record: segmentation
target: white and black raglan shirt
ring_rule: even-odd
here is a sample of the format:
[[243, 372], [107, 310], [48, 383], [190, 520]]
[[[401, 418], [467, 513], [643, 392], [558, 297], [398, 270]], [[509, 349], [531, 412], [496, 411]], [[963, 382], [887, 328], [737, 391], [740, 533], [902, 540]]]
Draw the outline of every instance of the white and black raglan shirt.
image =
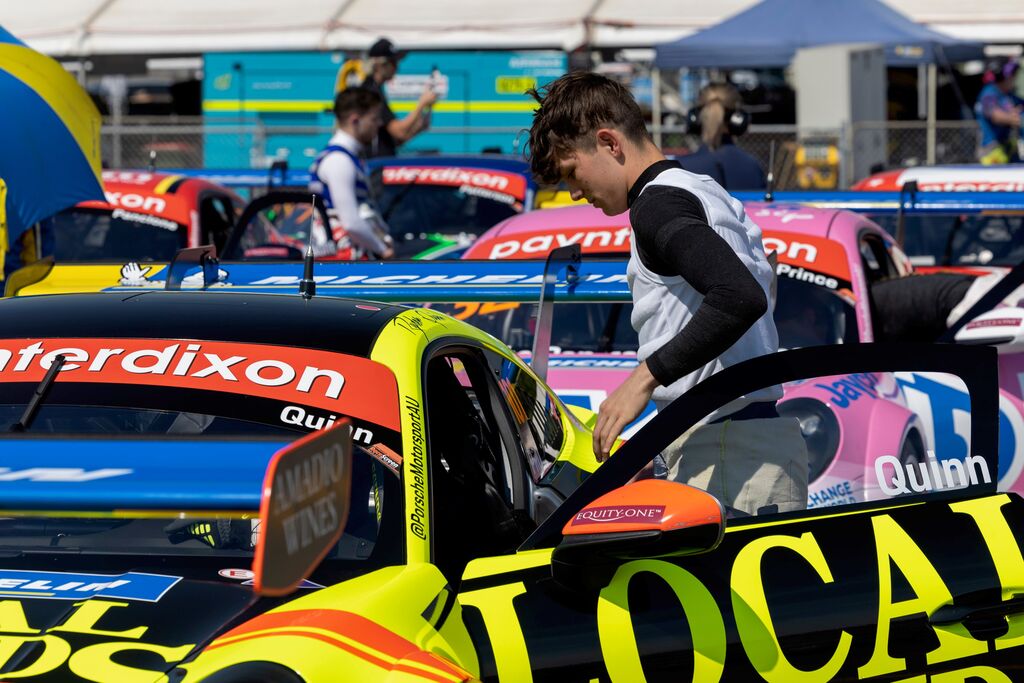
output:
[[[639, 355], [660, 385], [652, 395], [659, 409], [694, 385], [727, 366], [778, 350], [778, 337], [768, 300], [773, 273], [764, 251], [760, 228], [745, 214], [742, 205], [709, 177], [688, 173], [675, 162], [665, 160], [649, 166], [631, 188], [628, 199], [633, 236], [627, 274], [634, 304], [631, 321], [639, 336]], [[708, 419], [730, 414], [750, 403], [782, 398], [781, 387], [767, 387], [733, 402], [709, 415]]]

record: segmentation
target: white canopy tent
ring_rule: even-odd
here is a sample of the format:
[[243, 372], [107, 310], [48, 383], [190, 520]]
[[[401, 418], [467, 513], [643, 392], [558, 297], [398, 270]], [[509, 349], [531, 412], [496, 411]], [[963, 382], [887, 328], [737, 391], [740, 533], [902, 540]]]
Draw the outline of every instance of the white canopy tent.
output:
[[[246, 51], [362, 49], [384, 34], [400, 47], [410, 49], [483, 49], [608, 47], [645, 47], [683, 37], [750, 7], [756, 0], [610, 0], [521, 0], [512, 4], [470, 3], [461, 0], [154, 0], [46, 0], [34, 3], [0, 3], [0, 25], [38, 50], [57, 56], [85, 56], [107, 54], [192, 54], [214, 51]], [[1024, 36], [1024, 3], [1020, 0], [992, 0], [966, 9], [962, 0], [885, 0], [911, 18], [956, 37], [993, 42], [1019, 42]]]

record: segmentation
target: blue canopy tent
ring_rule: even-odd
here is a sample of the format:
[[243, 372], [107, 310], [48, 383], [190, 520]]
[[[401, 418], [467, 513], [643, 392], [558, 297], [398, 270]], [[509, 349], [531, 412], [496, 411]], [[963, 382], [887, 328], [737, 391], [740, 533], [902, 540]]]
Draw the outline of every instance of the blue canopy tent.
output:
[[786, 67], [800, 48], [839, 44], [876, 44], [885, 48], [887, 66], [928, 65], [927, 163], [935, 164], [937, 66], [984, 58], [983, 44], [956, 39], [916, 23], [879, 0], [764, 0], [712, 27], [679, 40], [656, 46], [655, 70], [686, 68], [761, 68]]
[[959, 40], [917, 24], [879, 0], [764, 0], [718, 24], [680, 40], [656, 46], [655, 66], [660, 69], [693, 68], [766, 68], [788, 66], [799, 48], [842, 43], [872, 43], [884, 46], [889, 66], [911, 66], [921, 64], [942, 64], [983, 58], [983, 44]]

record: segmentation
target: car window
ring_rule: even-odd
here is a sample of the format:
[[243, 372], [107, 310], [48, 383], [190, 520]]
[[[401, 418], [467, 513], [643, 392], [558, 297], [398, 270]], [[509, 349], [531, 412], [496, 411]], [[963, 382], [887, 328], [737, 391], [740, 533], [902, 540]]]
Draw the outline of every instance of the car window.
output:
[[238, 240], [224, 257], [241, 259], [270, 257], [288, 260], [300, 260], [308, 245], [312, 244], [316, 256], [334, 254], [335, 245], [321, 223], [313, 220], [313, 206], [309, 203], [287, 202], [272, 202], [263, 206], [238, 227]]
[[497, 372], [502, 396], [514, 420], [524, 452], [529, 473], [534, 482], [539, 482], [550, 469], [561, 451], [565, 437], [563, 416], [559, 404], [548, 391], [547, 387], [532, 374], [511, 360], [493, 354], [490, 358], [493, 369]]
[[898, 276], [899, 272], [886, 248], [884, 243], [878, 235], [868, 233], [860, 235], [859, 248], [866, 277], [869, 283], [886, 278]]
[[[151, 339], [44, 338], [32, 340], [0, 338], [0, 432], [14, 431], [18, 422], [30, 436], [94, 437], [277, 437], [282, 445], [310, 432], [331, 427], [343, 416], [351, 419], [354, 446], [352, 504], [344, 538], [328, 558], [344, 561], [374, 559], [389, 564], [400, 558], [402, 545], [400, 472], [392, 463], [401, 462], [397, 384], [389, 368], [364, 358], [326, 351], [256, 344], [191, 340]], [[217, 555], [251, 557], [259, 524], [250, 519], [202, 521], [216, 532], [198, 532], [188, 524], [171, 524], [169, 519], [134, 519], [127, 515], [127, 519], [91, 530], [84, 539], [78, 519], [0, 520], [0, 544], [38, 544], [41, 548], [71, 546], [80, 552], [113, 553], [133, 552], [189, 556]], [[59, 354], [66, 360], [32, 418], [24, 422], [27, 405]], [[141, 458], [145, 455], [145, 440], [139, 440]], [[395, 527], [383, 538], [385, 526]]]
[[[914, 265], [922, 266], [943, 265], [978, 265], [1013, 266], [1024, 257], [1024, 242], [1021, 238], [1024, 234], [1024, 214], [1007, 213], [1003, 214], [936, 214], [908, 215], [904, 217], [905, 240], [904, 251]], [[890, 233], [895, 234], [897, 219], [893, 214], [870, 217]]]
[[522, 490], [514, 483], [518, 476], [520, 464], [512, 462], [512, 456], [501, 436], [501, 411], [496, 392], [491, 390], [488, 370], [476, 351], [460, 350], [441, 353], [427, 363], [424, 386], [429, 476], [432, 514], [431, 531], [434, 563], [452, 580], [460, 576], [466, 564], [473, 558], [511, 553], [526, 536], [528, 528], [521, 525], [525, 518], [514, 510], [526, 508]]
[[1014, 475], [998, 461], [998, 416], [990, 402], [975, 407], [967, 388], [996, 391], [995, 357], [991, 349], [959, 347], [954, 351], [923, 346], [911, 349], [894, 345], [859, 344], [842, 347], [818, 347], [785, 352], [789, 362], [782, 363], [780, 355], [765, 356], [728, 368], [672, 402], [669, 394], [656, 417], [629, 438], [609, 459], [619, 467], [601, 466], [538, 531], [537, 539], [560, 528], [580, 503], [626, 483], [633, 477], [657, 477], [685, 483], [714, 493], [736, 524], [804, 510], [966, 495], [1008, 485]]
[[[993, 483], [994, 464], [971, 451], [971, 403], [965, 382], [949, 372], [881, 371], [806, 377], [756, 391], [755, 399], [741, 399], [721, 410], [707, 414], [699, 426], [675, 434], [673, 443], [649, 463], [648, 474], [713, 490], [733, 517], [740, 518], [954, 492], [958, 489]], [[770, 411], [772, 396], [777, 396], [777, 419]]]
[[187, 227], [172, 220], [148, 214], [121, 209], [94, 209], [75, 207], [58, 213], [49, 220], [55, 238], [54, 257], [58, 263], [92, 262], [103, 261], [169, 261], [178, 249], [187, 246]]
[[222, 253], [227, 239], [234, 225], [235, 217], [234, 207], [229, 198], [221, 195], [208, 195], [201, 199], [199, 207], [199, 214], [202, 244], [213, 244], [217, 247], [218, 253]]
[[303, 433], [330, 427], [342, 416], [353, 419], [353, 442], [367, 447], [380, 443], [400, 454], [397, 387], [391, 370], [369, 359], [324, 351], [255, 344], [188, 340], [63, 338], [34, 340], [0, 339], [0, 431], [6, 431], [20, 418], [31, 396], [58, 353], [67, 359], [28, 430], [39, 433], [80, 434], [128, 434], [235, 435]]
[[[630, 323], [631, 303], [566, 303], [558, 306], [552, 329], [551, 346], [557, 350], [601, 353], [634, 352], [638, 346], [637, 336]], [[466, 321], [495, 336], [517, 351], [527, 351], [532, 349], [538, 305], [509, 302], [466, 302], [451, 304], [436, 304], [431, 306], [458, 319]]]
[[[251, 563], [262, 522], [258, 517], [228, 517], [208, 518], [198, 515], [176, 517], [172, 513], [135, 516], [128, 510], [107, 518], [95, 513], [86, 525], [80, 517], [61, 517], [59, 513], [42, 517], [24, 513], [4, 516], [0, 521], [0, 547], [16, 547], [23, 552], [74, 552], [78, 555], [105, 557], [112, 560], [118, 555], [160, 555], [164, 565], [173, 567], [176, 563], [215, 557], [246, 567]], [[353, 450], [350, 491], [351, 502], [343, 536], [326, 558], [320, 570], [327, 573], [354, 562], [369, 562], [381, 566], [401, 559], [401, 489], [399, 480], [363, 448], [356, 446]], [[266, 442], [266, 447], [272, 451], [284, 446], [293, 435], [279, 443]], [[147, 442], [138, 440], [139, 448], [144, 451]]]
[[[371, 172], [371, 183], [382, 215], [389, 226], [391, 234], [399, 239], [427, 232], [450, 234], [464, 233], [474, 236], [478, 236], [501, 221], [523, 211], [525, 182], [520, 178], [514, 190], [508, 188], [508, 179], [512, 174], [491, 172], [477, 169], [461, 169], [467, 180], [482, 176], [491, 182], [458, 182], [460, 169], [416, 169], [420, 174], [402, 175], [401, 169], [385, 168]], [[432, 171], [442, 174], [435, 182], [428, 173]]]
[[964, 216], [952, 237], [949, 247], [949, 262], [953, 264], [1003, 266], [1014, 266], [1024, 258], [1024, 215], [983, 215], [979, 216]]
[[777, 298], [774, 313], [780, 348], [787, 349], [830, 344], [851, 343], [858, 341], [857, 321], [854, 303], [847, 294], [808, 282], [782, 277], [778, 281]]

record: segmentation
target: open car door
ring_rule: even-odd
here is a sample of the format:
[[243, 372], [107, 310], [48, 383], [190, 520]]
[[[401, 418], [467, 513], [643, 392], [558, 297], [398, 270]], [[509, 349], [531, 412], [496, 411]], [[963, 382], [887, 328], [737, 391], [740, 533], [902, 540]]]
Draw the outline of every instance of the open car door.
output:
[[[463, 617], [478, 652], [483, 680], [711, 681], [962, 680], [1007, 681], [1018, 671], [1024, 637], [1024, 564], [1019, 543], [1024, 536], [1024, 502], [1015, 494], [995, 494], [997, 463], [997, 380], [995, 351], [991, 348], [868, 344], [795, 350], [751, 360], [714, 375], [666, 407], [593, 474], [542, 524], [513, 557], [474, 559], [463, 573], [459, 596]], [[773, 436], [781, 425], [799, 429], [810, 467], [819, 467], [828, 483], [808, 497], [808, 510], [743, 516], [671, 478], [686, 470], [669, 445], [708, 429], [723, 444], [739, 421], [702, 422], [721, 406], [766, 387], [780, 387], [779, 418], [757, 420], [764, 460], [796, 461]], [[928, 430], [906, 400], [905, 393], [926, 380], [956, 385], [970, 398], [949, 430]], [[759, 464], [745, 460], [743, 450], [733, 446], [711, 469], [747, 468], [750, 479], [757, 476]], [[639, 479], [658, 453], [666, 453], [665, 478]]]

